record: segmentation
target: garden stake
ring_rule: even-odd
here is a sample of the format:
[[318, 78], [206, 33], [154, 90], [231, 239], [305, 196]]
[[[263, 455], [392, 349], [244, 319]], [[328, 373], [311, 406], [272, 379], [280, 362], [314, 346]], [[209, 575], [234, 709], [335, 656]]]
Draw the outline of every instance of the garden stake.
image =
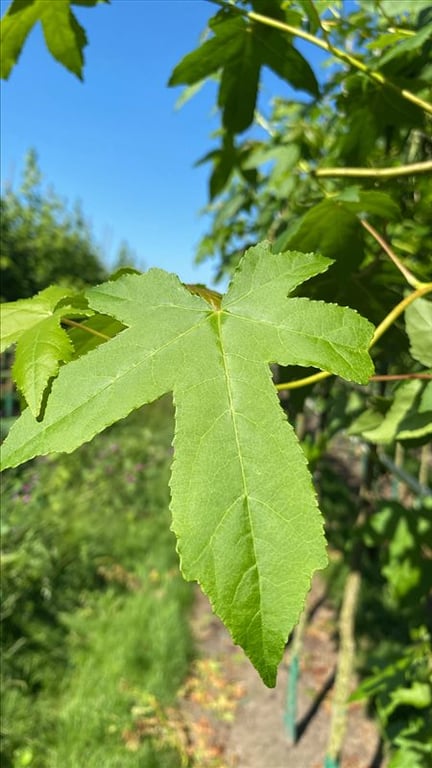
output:
[[354, 661], [355, 648], [354, 629], [355, 616], [361, 580], [359, 570], [349, 572], [345, 586], [339, 625], [340, 645], [338, 665], [334, 689], [332, 719], [326, 757], [324, 763], [324, 768], [339, 768], [339, 756], [346, 728], [347, 704], [350, 692], [350, 683]]
[[[332, 716], [327, 751], [324, 762], [324, 768], [339, 768], [339, 760], [347, 723], [347, 706], [350, 693], [350, 684], [354, 665], [355, 649], [355, 619], [361, 583], [361, 573], [360, 568], [362, 543], [358, 540], [353, 547], [350, 565], [351, 569], [346, 580], [339, 622], [339, 646], [338, 663], [333, 695]], [[356, 530], [363, 525], [368, 515], [367, 502], [373, 483], [376, 454], [376, 446], [367, 446], [362, 463], [362, 480], [359, 493], [362, 505], [358, 513], [355, 525]]]
[[303, 639], [307, 621], [307, 609], [306, 606], [300, 617], [299, 622], [293, 634], [292, 650], [288, 672], [287, 688], [286, 695], [286, 706], [284, 716], [284, 723], [291, 745], [295, 744], [297, 740], [297, 728], [296, 724], [297, 716], [297, 709], [298, 683], [300, 671], [300, 655], [303, 643]]
[[430, 460], [432, 457], [431, 447], [430, 444], [424, 444], [421, 449], [420, 462], [418, 478], [420, 485], [425, 487], [428, 485]]

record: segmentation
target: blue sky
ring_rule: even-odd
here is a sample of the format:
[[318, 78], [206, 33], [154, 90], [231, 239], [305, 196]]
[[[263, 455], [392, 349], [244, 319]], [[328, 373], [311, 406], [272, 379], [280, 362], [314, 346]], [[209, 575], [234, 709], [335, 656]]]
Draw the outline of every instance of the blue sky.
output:
[[[184, 55], [195, 47], [207, 21], [217, 8], [205, 0], [112, 0], [111, 5], [74, 9], [88, 36], [84, 84], [53, 60], [46, 50], [40, 28], [34, 29], [25, 46], [19, 62], [6, 83], [2, 83], [2, 183], [18, 184], [25, 154], [31, 146], [36, 149], [45, 181], [71, 204], [79, 198], [95, 237], [109, 261], [114, 259], [121, 241], [126, 240], [137, 256], [141, 268], [156, 266], [178, 273], [184, 281], [211, 284], [215, 268], [210, 261], [200, 266], [193, 266], [195, 248], [206, 227], [206, 220], [198, 214], [207, 201], [207, 183], [210, 165], [194, 168], [194, 162], [213, 146], [209, 134], [219, 126], [214, 110], [216, 86], [208, 84], [180, 110], [174, 108], [182, 89], [165, 87], [172, 69]], [[262, 98], [269, 98], [273, 93], [288, 95], [289, 87], [267, 74]], [[1, 1], [2, 15], [9, 3]]]

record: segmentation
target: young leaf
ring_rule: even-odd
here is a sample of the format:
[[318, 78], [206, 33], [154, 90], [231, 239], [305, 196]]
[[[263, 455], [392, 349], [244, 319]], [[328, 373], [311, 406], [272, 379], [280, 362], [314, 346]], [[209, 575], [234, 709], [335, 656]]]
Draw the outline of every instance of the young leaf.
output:
[[329, 261], [318, 255], [295, 253], [273, 254], [266, 242], [247, 251], [223, 301], [213, 296], [208, 304], [202, 296], [191, 294], [176, 277], [154, 268], [144, 275], [129, 275], [87, 292], [90, 305], [99, 312], [109, 314], [128, 327], [116, 337], [62, 368], [53, 384], [42, 422], [37, 422], [27, 410], [12, 428], [2, 450], [4, 466], [13, 466], [41, 453], [70, 451], [134, 409], [172, 389], [176, 408], [175, 456], [171, 481], [173, 525], [185, 578], [198, 580], [235, 640], [242, 646], [267, 685], [273, 686], [286, 640], [302, 609], [312, 573], [326, 563], [322, 522], [305, 460], [294, 433], [283, 414], [270, 375], [269, 363], [313, 365], [365, 384], [373, 368], [367, 351], [373, 326], [351, 310], [305, 299], [287, 299], [287, 294], [305, 280], [326, 269]]
[[60, 363], [70, 361], [73, 355], [73, 348], [67, 333], [60, 325], [60, 318], [58, 313], [42, 320], [23, 334], [17, 344], [15, 360], [12, 371], [13, 377], [18, 387], [22, 393], [32, 413], [35, 417], [39, 416], [44, 393], [48, 383], [58, 372]]
[[[62, 317], [72, 314], [84, 316], [92, 313], [72, 290], [59, 286], [49, 286], [30, 299], [24, 299], [0, 305], [1, 329], [1, 338], [0, 351], [3, 351], [13, 344], [17, 343], [14, 365], [12, 371], [15, 382], [22, 393], [34, 417], [39, 416], [43, 396], [50, 379], [57, 374], [61, 362], [66, 362], [72, 359], [73, 347], [67, 333], [60, 325]], [[74, 308], [71, 304], [75, 299], [78, 306]]]

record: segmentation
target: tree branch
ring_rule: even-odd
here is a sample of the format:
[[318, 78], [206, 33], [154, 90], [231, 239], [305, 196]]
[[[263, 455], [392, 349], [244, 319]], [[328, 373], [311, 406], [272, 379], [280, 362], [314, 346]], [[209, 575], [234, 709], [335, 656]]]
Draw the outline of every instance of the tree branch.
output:
[[339, 177], [358, 178], [390, 178], [411, 175], [417, 175], [425, 173], [432, 172], [432, 161], [421, 162], [398, 166], [399, 167], [377, 168], [348, 167], [344, 168], [319, 168], [314, 171], [314, 175], [321, 178], [330, 177], [335, 178]]

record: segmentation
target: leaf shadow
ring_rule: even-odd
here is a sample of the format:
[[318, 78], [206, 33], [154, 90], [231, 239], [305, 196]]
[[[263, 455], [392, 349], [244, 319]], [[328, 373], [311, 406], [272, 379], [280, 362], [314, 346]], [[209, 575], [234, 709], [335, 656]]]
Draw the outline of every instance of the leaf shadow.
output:
[[314, 718], [327, 694], [333, 686], [335, 679], [336, 672], [334, 669], [331, 674], [327, 678], [311, 704], [309, 708], [303, 716], [297, 723], [296, 729], [297, 733], [297, 737], [296, 742], [298, 743]]

